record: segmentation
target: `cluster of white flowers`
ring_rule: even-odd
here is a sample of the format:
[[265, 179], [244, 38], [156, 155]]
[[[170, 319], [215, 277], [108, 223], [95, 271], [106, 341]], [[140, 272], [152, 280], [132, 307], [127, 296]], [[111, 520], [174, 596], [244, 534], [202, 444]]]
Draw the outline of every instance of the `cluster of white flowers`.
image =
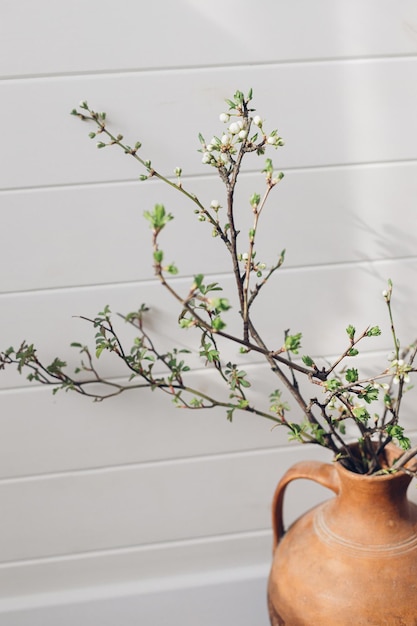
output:
[[[254, 258], [256, 253], [254, 251], [252, 258], [251, 269], [253, 269], [258, 275], [259, 276], [261, 275], [262, 271], [266, 269], [266, 264], [264, 263], [254, 263]], [[245, 253], [242, 253], [238, 254], [238, 260], [244, 263], [245, 264], [247, 264], [249, 260], [249, 255], [246, 251]]]
[[405, 363], [403, 359], [394, 359], [391, 363], [391, 369], [393, 369], [395, 373], [394, 379], [393, 380], [394, 384], [398, 384], [402, 378], [405, 383], [410, 383], [410, 378], [408, 374], [411, 369], [409, 365]]
[[[239, 111], [237, 114], [222, 112], [219, 117], [220, 121], [225, 124], [229, 124], [228, 128], [222, 134], [220, 138], [214, 136], [207, 144], [201, 137], [203, 150], [202, 162], [216, 167], [222, 166], [226, 168], [231, 165], [231, 156], [237, 153], [237, 145], [245, 140], [248, 136], [249, 126], [246, 127], [247, 123], [241, 117]], [[274, 129], [269, 135], [263, 134], [263, 142], [271, 146], [276, 147], [283, 146], [284, 142]], [[264, 134], [263, 127], [263, 120], [258, 114], [253, 118], [252, 123], [260, 129]]]
[[[214, 136], [207, 144], [203, 144], [203, 153], [202, 162], [216, 167], [229, 165], [231, 161], [230, 156], [236, 153], [236, 145], [244, 140], [247, 135], [247, 131], [244, 127], [244, 121], [241, 119], [231, 122], [226, 132], [223, 132], [220, 138]], [[225, 123], [229, 122], [231, 118], [230, 114], [222, 113], [219, 120]]]

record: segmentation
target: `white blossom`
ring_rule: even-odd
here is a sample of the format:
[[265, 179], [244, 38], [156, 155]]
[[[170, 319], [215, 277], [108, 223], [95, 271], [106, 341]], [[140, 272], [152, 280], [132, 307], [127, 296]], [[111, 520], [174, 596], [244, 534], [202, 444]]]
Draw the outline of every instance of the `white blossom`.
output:
[[241, 128], [238, 122], [233, 122], [229, 127], [229, 131], [234, 135], [239, 133], [241, 129]]
[[261, 117], [257, 115], [253, 118], [253, 122], [256, 126], [261, 127], [262, 127], [263, 121]]
[[210, 207], [216, 210], [220, 208], [220, 204], [218, 200], [212, 200], [210, 204]]
[[230, 117], [230, 115], [226, 113], [221, 113], [219, 117], [220, 121], [224, 123], [227, 123], [229, 121]]
[[404, 363], [404, 360], [402, 359], [396, 360], [398, 359], [394, 359], [391, 364], [391, 367], [396, 367], [400, 368], [403, 367]]

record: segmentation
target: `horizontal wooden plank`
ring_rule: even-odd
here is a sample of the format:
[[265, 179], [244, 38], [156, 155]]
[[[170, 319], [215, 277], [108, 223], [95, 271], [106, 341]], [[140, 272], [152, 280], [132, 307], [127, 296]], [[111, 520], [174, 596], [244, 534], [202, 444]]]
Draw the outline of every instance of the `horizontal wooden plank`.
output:
[[[164, 542], [270, 529], [270, 502], [277, 482], [288, 466], [301, 458], [330, 459], [330, 455], [321, 449], [296, 446], [291, 449], [210, 457], [80, 473], [59, 474], [54, 476], [15, 481], [1, 481], [0, 486], [0, 497], [2, 504], [2, 532], [0, 538], [0, 562], [64, 555]], [[329, 494], [325, 490], [310, 483], [300, 499], [301, 480], [291, 491], [286, 503], [286, 519], [292, 519]]]
[[[125, 0], [106, 2], [106, 12], [98, 0], [74, 0], [70, 5], [60, 6], [51, 0], [39, 0], [35, 6], [28, 0], [21, 0], [18, 5], [8, 2], [4, 8], [0, 33], [1, 53], [0, 77], [39, 74], [131, 70], [165, 67], [223, 64], [246, 64], [312, 58], [340, 58], [366, 55], [411, 54], [416, 52], [415, 33], [417, 18], [415, 4], [410, 0], [382, 4], [376, 0], [352, 0], [348, 7], [328, 0], [321, 0], [313, 5], [307, 0], [298, 0], [289, 4], [282, 1], [261, 0], [254, 10], [243, 10], [237, 0], [226, 3], [215, 0], [206, 5], [183, 1], [173, 3], [165, 2], [163, 6]], [[254, 25], [257, 17], [262, 28], [261, 37]], [[256, 32], [256, 43], [247, 43]], [[29, 41], [32, 45], [27, 55]]]
[[[270, 529], [270, 504], [276, 484], [289, 466], [301, 459], [331, 460], [328, 452], [317, 447], [297, 446], [291, 449], [265, 451], [129, 467], [91, 472], [63, 474], [49, 477], [15, 481], [1, 481], [0, 494], [2, 505], [2, 533], [0, 537], [0, 561], [5, 563], [20, 560], [69, 555], [102, 550], [122, 549], [149, 544], [265, 530]], [[331, 495], [328, 491], [314, 483], [299, 480], [290, 486], [284, 506], [286, 524], [300, 515], [312, 506]], [[416, 501], [416, 491], [410, 488], [410, 498]], [[219, 543], [212, 552], [223, 551]]]
[[[24, 477], [54, 473], [177, 459], [288, 446], [292, 449], [295, 444], [288, 441], [288, 432], [282, 428], [273, 428], [273, 422], [259, 416], [236, 412], [232, 424], [226, 420], [226, 410], [220, 408], [207, 411], [189, 411], [175, 408], [165, 395], [146, 391], [133, 391], [101, 403], [94, 403], [75, 394], [59, 394], [54, 397], [49, 389], [34, 387], [0, 393], [0, 431], [5, 434], [0, 440], [0, 479]], [[271, 375], [267, 366], [253, 365], [245, 368], [253, 388], [247, 392], [252, 404], [269, 412], [269, 394], [281, 384]], [[388, 366], [387, 353], [359, 355], [352, 364], [360, 369], [361, 377], [375, 375]], [[192, 377], [198, 388], [223, 399], [226, 390], [214, 372], [200, 371]], [[417, 430], [415, 411], [417, 387], [405, 394], [401, 410], [401, 423], [406, 429], [407, 435]], [[306, 398], [316, 397], [320, 390], [300, 379], [302, 391]], [[289, 416], [292, 421], [301, 421], [302, 417], [292, 398], [287, 397], [291, 408]], [[373, 404], [372, 413], [381, 411], [381, 405]], [[358, 432], [352, 426], [350, 435], [357, 438]]]
[[[136, 391], [97, 404], [74, 394], [59, 394], [53, 397], [49, 389], [33, 388], [0, 394], [0, 428], [8, 435], [0, 439], [0, 478], [136, 463], [260, 448], [287, 444], [287, 435], [279, 428], [271, 432], [272, 423], [265, 419], [244, 414], [236, 415], [233, 424], [227, 421], [225, 409], [205, 411], [189, 411], [177, 409], [164, 394]], [[224, 391], [219, 383], [215, 384], [213, 372], [199, 372], [198, 386], [204, 390], [216, 388], [223, 399]]]
[[[352, 323], [359, 329], [378, 324], [383, 330], [383, 335], [367, 343], [363, 350], [391, 350], [391, 339], [385, 302], [381, 295], [389, 277], [394, 281], [397, 331], [404, 345], [415, 336], [415, 319], [414, 315], [416, 294], [409, 286], [415, 283], [417, 268], [416, 259], [282, 270], [273, 277], [265, 292], [261, 294], [253, 309], [253, 319], [268, 346], [274, 350], [281, 346], [285, 329], [303, 333], [303, 351], [314, 356], [337, 354], [345, 349], [345, 328]], [[18, 347], [23, 338], [39, 347], [39, 353], [44, 361], [50, 362], [58, 355], [68, 361], [70, 369], [79, 363], [78, 350], [68, 347], [72, 341], [91, 344], [94, 333], [90, 324], [80, 319], [71, 319], [71, 315], [95, 316], [106, 304], [110, 304], [112, 311], [128, 312], [137, 309], [143, 301], [152, 307], [146, 321], [148, 331], [156, 338], [159, 349], [189, 348], [196, 354], [199, 349], [199, 335], [197, 331], [180, 329], [177, 321], [181, 310], [161, 285], [150, 282], [73, 289], [0, 295], [0, 346], [5, 350], [11, 345]], [[236, 344], [223, 345], [219, 339], [219, 346], [223, 351], [225, 361], [242, 362], [259, 362], [259, 355], [240, 355]], [[121, 376], [124, 372], [119, 359], [111, 355], [103, 355], [100, 364], [101, 373], [108, 376]], [[1, 373], [0, 383], [2, 388], [27, 384], [18, 374], [7, 369]], [[134, 329], [115, 317], [115, 326], [129, 349], [135, 335]], [[240, 317], [236, 306], [225, 315], [229, 332], [241, 333]], [[212, 276], [208, 280], [219, 280], [233, 305], [233, 279], [229, 276]], [[173, 284], [184, 297], [189, 291], [191, 278], [174, 280]], [[190, 364], [197, 364], [191, 355]]]
[[174, 584], [168, 587], [155, 583], [155, 593], [149, 593], [142, 590], [140, 585], [109, 586], [98, 588], [88, 587], [77, 591], [26, 597], [0, 602], [0, 626], [67, 626], [95, 624], [102, 626], [113, 626], [123, 620], [123, 626], [137, 626], [137, 624], [158, 624], [158, 626], [170, 626], [174, 623], [184, 626], [213, 626], [228, 626], [236, 622], [241, 626], [265, 626], [269, 623], [266, 600], [267, 572], [263, 569], [248, 568], [244, 570], [220, 572], [191, 577], [187, 580], [175, 579]]
[[[1, 220], [3, 236], [2, 250], [4, 257], [14, 261], [0, 266], [0, 292], [28, 290], [152, 279], [151, 233], [142, 213], [162, 202], [175, 217], [162, 240], [166, 258], [175, 262], [183, 274], [227, 272], [232, 267], [221, 240], [213, 240], [210, 225], [199, 223], [194, 213], [194, 205], [173, 189], [155, 181], [144, 183], [129, 183], [42, 189], [18, 192], [4, 192], [1, 197], [3, 212]], [[409, 225], [413, 223], [417, 193], [417, 162], [289, 171], [270, 199], [261, 219], [257, 243], [258, 257], [271, 264], [282, 249], [286, 248], [286, 267], [305, 266], [414, 256], [417, 248], [417, 234]], [[255, 190], [262, 191], [264, 183], [262, 174], [243, 174], [236, 197], [242, 252], [248, 244], [244, 235], [250, 227], [252, 213], [248, 200]], [[226, 206], [223, 185], [211, 177], [187, 180], [183, 183], [207, 205], [215, 198]]]
[[[329, 63], [307, 63], [163, 72], [133, 73], [105, 76], [56, 78], [6, 82], [0, 84], [1, 113], [9, 121], [3, 131], [0, 154], [3, 165], [0, 175], [0, 188], [15, 188], [84, 182], [134, 179], [138, 174], [136, 163], [117, 150], [96, 150], [86, 134], [92, 129], [67, 114], [82, 99], [87, 99], [92, 107], [109, 112], [109, 122], [116, 132], [122, 132], [132, 145], [140, 138], [143, 144], [141, 154], [163, 172], [171, 174], [176, 166], [182, 166], [184, 174], [207, 174], [211, 166], [204, 166], [195, 150], [199, 147], [197, 136], [200, 131], [208, 137], [224, 131], [217, 115], [225, 108], [224, 101], [238, 87], [245, 91], [253, 87], [255, 96], [254, 105], [266, 120], [267, 132], [277, 127], [287, 146], [274, 155], [277, 167], [284, 168], [413, 159], [417, 159], [416, 132], [417, 87], [414, 80], [417, 64], [417, 57]], [[37, 122], [25, 125], [24, 140], [17, 140], [16, 131], [33, 110]], [[253, 169], [257, 158], [252, 155], [248, 168]]]
[[224, 572], [238, 571], [263, 567], [266, 574], [270, 562], [272, 543], [272, 531], [266, 531], [245, 533], [143, 546], [118, 550], [101, 551], [63, 557], [0, 564], [0, 613], [12, 604], [22, 606], [22, 595], [27, 603], [38, 594], [47, 594], [70, 593], [82, 588], [113, 587], [116, 594], [122, 584], [134, 584], [138, 593], [154, 593], [166, 586], [186, 586], [186, 580], [200, 576], [205, 578], [208, 585], [214, 571], [218, 578]]

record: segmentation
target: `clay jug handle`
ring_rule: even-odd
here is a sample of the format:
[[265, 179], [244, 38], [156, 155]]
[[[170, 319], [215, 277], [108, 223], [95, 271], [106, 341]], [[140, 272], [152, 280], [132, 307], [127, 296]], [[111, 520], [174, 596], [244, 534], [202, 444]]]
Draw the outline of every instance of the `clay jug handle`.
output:
[[314, 481], [338, 494], [339, 492], [339, 481], [335, 466], [334, 464], [318, 462], [319, 461], [302, 461], [294, 465], [284, 474], [277, 487], [274, 495], [272, 509], [273, 547], [274, 550], [284, 534], [283, 515], [283, 505], [284, 495], [287, 485], [292, 481], [298, 479], [309, 479]]

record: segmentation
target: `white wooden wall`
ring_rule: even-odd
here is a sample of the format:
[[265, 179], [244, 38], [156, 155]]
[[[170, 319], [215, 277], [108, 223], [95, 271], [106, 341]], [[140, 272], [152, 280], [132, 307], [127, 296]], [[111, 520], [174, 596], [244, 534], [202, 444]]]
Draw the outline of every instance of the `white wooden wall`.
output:
[[[219, 185], [196, 151], [198, 131], [209, 136], [221, 129], [217, 116], [234, 90], [253, 88], [258, 112], [285, 137], [286, 145], [273, 159], [286, 174], [265, 218], [265, 244], [270, 261], [285, 246], [288, 260], [257, 313], [271, 338], [287, 327], [304, 332], [305, 353], [330, 355], [343, 346], [345, 325], [381, 324], [386, 331], [364, 361], [387, 354], [390, 339], [381, 292], [390, 277], [394, 282], [399, 334], [406, 340], [416, 335], [417, 281], [417, 4], [412, 0], [323, 0], [193, 1], [73, 0], [67, 3], [48, 0], [0, 0], [0, 189], [0, 345], [2, 350], [24, 338], [38, 344], [45, 360], [60, 354], [73, 363], [70, 340], [87, 341], [91, 330], [72, 315], [94, 315], [107, 303], [115, 311], [130, 311], [145, 301], [153, 306], [155, 328], [163, 342], [192, 342], [192, 336], [167, 326], [163, 306], [168, 301], [152, 277], [149, 233], [141, 214], [161, 201], [177, 216], [170, 229], [177, 240], [167, 250], [183, 272], [177, 283], [187, 285], [190, 274], [206, 271], [230, 283], [221, 247], [182, 199], [156, 182], [139, 183], [136, 165], [116, 150], [97, 151], [86, 135], [91, 130], [67, 113], [83, 99], [109, 115], [109, 123], [133, 142], [142, 140], [142, 153], [168, 174], [180, 164], [186, 185], [205, 201], [221, 197]], [[269, 503], [275, 484], [288, 466], [302, 457], [330, 459], [325, 453], [287, 443], [285, 433], [258, 419], [240, 415], [231, 426], [222, 411], [202, 414], [180, 412], [156, 394], [136, 393], [98, 404], [28, 384], [25, 379], [8, 372], [0, 374], [0, 626], [81, 625], [266, 625], [265, 583], [270, 555]], [[324, 490], [302, 483], [292, 486], [286, 507], [288, 521], [325, 496]], [[259, 400], [276, 386], [256, 360], [248, 366]], [[241, 204], [263, 185], [254, 160], [242, 177]], [[412, 432], [417, 430], [410, 396], [406, 416]], [[109, 361], [102, 363], [107, 375], [119, 376], [119, 367]], [[208, 372], [197, 374], [204, 384], [214, 384]]]

